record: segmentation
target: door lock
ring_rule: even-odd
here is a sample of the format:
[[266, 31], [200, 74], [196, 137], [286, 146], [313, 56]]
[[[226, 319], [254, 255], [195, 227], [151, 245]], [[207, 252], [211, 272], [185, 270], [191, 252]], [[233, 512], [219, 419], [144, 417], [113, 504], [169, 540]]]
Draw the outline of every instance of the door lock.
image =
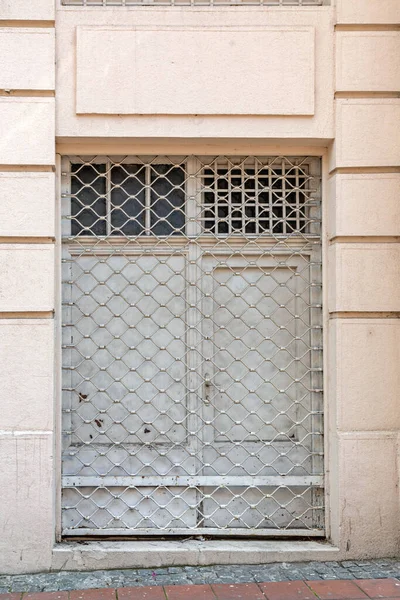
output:
[[212, 384], [211, 378], [208, 372], [207, 374], [206, 372], [204, 380], [205, 394], [205, 403], [208, 404], [210, 403], [210, 395]]

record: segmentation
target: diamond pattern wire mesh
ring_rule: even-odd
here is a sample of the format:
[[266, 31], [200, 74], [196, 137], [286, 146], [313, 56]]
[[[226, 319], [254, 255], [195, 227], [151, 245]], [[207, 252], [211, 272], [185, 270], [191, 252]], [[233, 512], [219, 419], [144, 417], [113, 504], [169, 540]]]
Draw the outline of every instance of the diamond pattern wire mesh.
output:
[[107, 7], [118, 6], [122, 7], [137, 6], [157, 6], [161, 5], [168, 6], [206, 6], [241, 5], [250, 6], [248, 5], [263, 6], [319, 6], [327, 3], [323, 0], [62, 0], [62, 5], [67, 6], [84, 6], [89, 7], [100, 6]]
[[156, 157], [95, 157], [64, 157], [62, 178], [63, 394], [63, 535], [217, 534], [222, 535], [323, 535], [322, 346], [320, 160], [306, 157]]

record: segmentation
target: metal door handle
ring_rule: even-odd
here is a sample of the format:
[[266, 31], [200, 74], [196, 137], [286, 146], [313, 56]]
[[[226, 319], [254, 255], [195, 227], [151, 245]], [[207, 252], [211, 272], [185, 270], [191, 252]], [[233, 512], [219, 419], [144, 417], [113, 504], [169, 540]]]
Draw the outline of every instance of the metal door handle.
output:
[[209, 374], [207, 373], [206, 372], [204, 381], [205, 391], [205, 403], [208, 404], [210, 403], [210, 389], [212, 386], [213, 385]]

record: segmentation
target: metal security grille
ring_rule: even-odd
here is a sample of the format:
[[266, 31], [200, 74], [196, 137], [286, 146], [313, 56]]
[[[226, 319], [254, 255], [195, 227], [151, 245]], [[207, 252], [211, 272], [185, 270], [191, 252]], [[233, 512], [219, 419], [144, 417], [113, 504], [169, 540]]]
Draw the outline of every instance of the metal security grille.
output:
[[64, 157], [62, 178], [63, 304], [63, 535], [159, 535], [171, 534], [323, 536], [322, 345], [320, 160], [306, 157], [153, 157], [95, 157]]
[[328, 2], [325, 0], [62, 0], [62, 5], [67, 6], [84, 6], [88, 7], [101, 6], [118, 6], [122, 7], [137, 6], [157, 6], [161, 5], [168, 6], [206, 6], [243, 5], [247, 6], [251, 5], [260, 6], [320, 6]]

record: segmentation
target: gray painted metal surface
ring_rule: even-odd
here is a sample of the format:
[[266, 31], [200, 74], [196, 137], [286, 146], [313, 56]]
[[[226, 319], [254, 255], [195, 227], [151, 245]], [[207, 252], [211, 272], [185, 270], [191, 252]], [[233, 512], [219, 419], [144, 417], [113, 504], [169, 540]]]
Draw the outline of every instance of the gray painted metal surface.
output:
[[63, 241], [63, 535], [119, 535], [194, 534], [324, 536], [322, 386], [321, 225], [320, 160], [307, 157], [65, 157], [63, 163], [62, 237]]

